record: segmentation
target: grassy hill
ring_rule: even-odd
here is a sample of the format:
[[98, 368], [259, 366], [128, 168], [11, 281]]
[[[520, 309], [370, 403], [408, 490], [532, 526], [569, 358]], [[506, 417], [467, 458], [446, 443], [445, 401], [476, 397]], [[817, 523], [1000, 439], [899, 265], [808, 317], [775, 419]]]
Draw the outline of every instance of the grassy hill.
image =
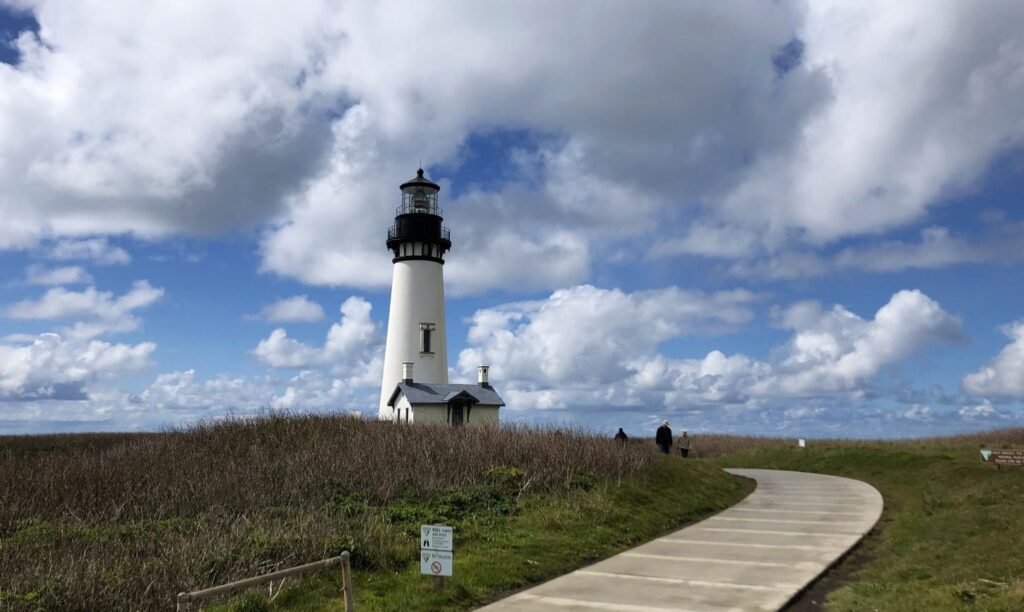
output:
[[[0, 437], [0, 609], [49, 610], [169, 609], [178, 591], [198, 589], [352, 551], [357, 602], [362, 610], [465, 609], [523, 585], [557, 575], [731, 505], [750, 492], [750, 482], [724, 474], [713, 465], [656, 456], [648, 443], [619, 446], [607, 439], [582, 433], [514, 427], [486, 428], [410, 427], [340, 416], [275, 416], [227, 421], [163, 433]], [[434, 594], [417, 570], [418, 532], [420, 523], [443, 523], [456, 526], [455, 576], [444, 591]], [[339, 593], [332, 577], [320, 577], [288, 587], [274, 602], [275, 609], [321, 609]], [[225, 605], [252, 611], [268, 607], [262, 598], [248, 595]]]
[[[1024, 448], [1024, 428], [959, 437], [887, 442], [809, 440], [805, 450], [785, 440], [730, 436], [695, 436], [691, 460], [657, 456], [648, 441], [622, 446], [585, 433], [510, 427], [495, 429], [399, 426], [340, 416], [271, 417], [210, 424], [164, 433], [0, 437], [0, 610], [169, 609], [176, 591], [195, 590], [352, 550], [357, 603], [363, 610], [463, 610], [607, 556], [733, 504], [750, 491], [750, 482], [726, 475], [719, 467], [763, 467], [835, 474], [864, 480], [881, 490], [887, 506], [877, 529], [814, 590], [828, 592], [826, 610], [1024, 610], [1024, 470], [995, 470], [979, 461], [979, 448]], [[227, 610], [319, 610], [338, 603], [339, 583], [333, 575], [291, 582], [269, 605], [263, 594], [251, 594], [218, 604]], [[443, 592], [432, 592], [416, 561], [418, 528], [421, 523], [445, 523], [456, 527], [455, 575]]]
[[827, 577], [827, 610], [1024, 610], [1024, 470], [1004, 468], [998, 471], [980, 461], [979, 448], [1024, 448], [1024, 428], [968, 436], [888, 442], [871, 442], [810, 440], [806, 449], [797, 449], [791, 442], [759, 440], [752, 449], [724, 452], [713, 443], [704, 453], [719, 456], [713, 462], [724, 467], [750, 467], [795, 470], [846, 476], [870, 483], [882, 493], [886, 507], [878, 526], [857, 551]]

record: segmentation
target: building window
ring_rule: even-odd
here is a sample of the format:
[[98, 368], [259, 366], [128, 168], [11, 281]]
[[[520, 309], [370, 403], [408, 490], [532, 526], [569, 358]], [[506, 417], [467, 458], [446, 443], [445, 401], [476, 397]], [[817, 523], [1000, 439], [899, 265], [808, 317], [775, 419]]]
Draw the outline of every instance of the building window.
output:
[[435, 324], [431, 323], [420, 323], [420, 352], [426, 354], [433, 354], [433, 337], [435, 328]]

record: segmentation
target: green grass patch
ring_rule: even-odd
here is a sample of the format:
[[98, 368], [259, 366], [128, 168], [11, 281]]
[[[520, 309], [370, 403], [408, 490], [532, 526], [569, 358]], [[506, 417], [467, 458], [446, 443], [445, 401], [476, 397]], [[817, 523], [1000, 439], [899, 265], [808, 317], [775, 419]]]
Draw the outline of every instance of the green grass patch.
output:
[[[620, 480], [574, 477], [560, 493], [523, 496], [514, 501], [500, 492], [516, 490], [516, 473], [492, 473], [491, 486], [446, 495], [425, 504], [412, 498], [401, 499], [384, 510], [393, 528], [408, 535], [408, 562], [394, 570], [354, 571], [356, 604], [359, 610], [466, 610], [614, 554], [735, 504], [753, 489], [751, 481], [733, 477], [707, 463], [663, 457], [635, 477]], [[341, 586], [337, 574], [306, 580], [287, 588], [268, 605], [264, 596], [252, 593], [222, 605], [222, 610], [318, 610], [339, 609]], [[423, 523], [441, 523], [455, 526], [454, 576], [448, 579], [444, 591], [431, 591], [432, 578], [420, 575], [417, 554], [419, 526]]]
[[1024, 470], [1004, 468], [998, 471], [980, 461], [978, 444], [936, 444], [925, 441], [866, 443], [812, 441], [806, 450], [779, 444], [731, 454], [714, 461], [724, 467], [770, 468], [830, 474], [863, 480], [881, 491], [886, 507], [877, 529], [863, 542], [863, 554], [870, 560], [850, 581], [828, 595], [827, 610], [1024, 610]]

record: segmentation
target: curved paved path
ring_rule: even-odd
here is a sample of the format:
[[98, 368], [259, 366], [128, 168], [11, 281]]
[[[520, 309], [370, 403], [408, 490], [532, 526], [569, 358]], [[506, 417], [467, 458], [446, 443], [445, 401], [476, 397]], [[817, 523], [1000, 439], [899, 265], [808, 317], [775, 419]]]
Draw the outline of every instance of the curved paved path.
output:
[[708, 519], [595, 564], [514, 595], [481, 609], [494, 612], [537, 610], [581, 611], [606, 610], [629, 612], [668, 610], [679, 611], [778, 610], [852, 547], [875, 525], [884, 507], [881, 495], [870, 485], [853, 479], [798, 472], [752, 469], [728, 469], [730, 473], [756, 479], [757, 489], [740, 503]]

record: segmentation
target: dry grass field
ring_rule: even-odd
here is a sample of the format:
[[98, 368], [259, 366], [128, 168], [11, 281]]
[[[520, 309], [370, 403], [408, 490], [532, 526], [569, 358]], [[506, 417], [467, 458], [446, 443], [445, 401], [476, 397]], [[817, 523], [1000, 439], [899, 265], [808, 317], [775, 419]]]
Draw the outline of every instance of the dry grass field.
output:
[[563, 490], [584, 482], [630, 477], [655, 461], [649, 450], [636, 445], [621, 449], [605, 438], [574, 432], [507, 427], [487, 428], [408, 427], [344, 416], [272, 416], [211, 423], [155, 434], [113, 434], [0, 437], [0, 608], [49, 609], [165, 609], [177, 591], [204, 587], [352, 550], [359, 570], [395, 569], [409, 564], [412, 542], [395, 524], [431, 508], [459, 512], [510, 512], [519, 496]]

